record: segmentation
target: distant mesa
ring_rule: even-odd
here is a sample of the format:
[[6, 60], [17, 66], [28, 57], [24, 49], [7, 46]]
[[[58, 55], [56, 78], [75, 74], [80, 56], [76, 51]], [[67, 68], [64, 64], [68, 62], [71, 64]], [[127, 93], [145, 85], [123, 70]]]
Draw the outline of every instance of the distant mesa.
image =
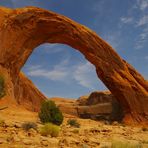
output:
[[[108, 88], [122, 107], [125, 115], [124, 120], [129, 122], [132, 121], [139, 123], [148, 121], [148, 82], [130, 65], [119, 56], [111, 46], [102, 39], [94, 32], [83, 25], [79, 24], [64, 16], [53, 12], [38, 8], [34, 7], [28, 7], [24, 8], [12, 9], [0, 7], [0, 75], [4, 76], [5, 82], [6, 96], [11, 104], [22, 105], [28, 109], [34, 111], [38, 111], [41, 103], [46, 97], [39, 91], [35, 87], [29, 79], [25, 75], [21, 73], [21, 69], [24, 65], [31, 54], [36, 47], [44, 43], [59, 43], [66, 44], [81, 52], [89, 62], [91, 62], [96, 68], [96, 72], [98, 76], [101, 80]], [[93, 101], [90, 98], [88, 105]], [[95, 104], [96, 100], [93, 100]]]
[[109, 91], [105, 91], [101, 92], [97, 91], [96, 92], [92, 92], [91, 94], [84, 96], [82, 96], [76, 100], [61, 98], [48, 98], [52, 100], [53, 100], [64, 114], [67, 115], [74, 117], [78, 117], [87, 119], [102, 120], [106, 120], [111, 122], [116, 120], [120, 122], [123, 117], [123, 112], [122, 108], [114, 96]]

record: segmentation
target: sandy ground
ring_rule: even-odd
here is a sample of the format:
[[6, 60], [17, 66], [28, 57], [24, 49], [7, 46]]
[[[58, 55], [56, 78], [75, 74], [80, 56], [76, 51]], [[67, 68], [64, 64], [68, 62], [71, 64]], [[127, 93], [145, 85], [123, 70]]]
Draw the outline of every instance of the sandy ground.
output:
[[[39, 132], [32, 129], [28, 132], [24, 131], [21, 127], [22, 123], [27, 122], [35, 122], [38, 126], [42, 126], [38, 118], [37, 113], [31, 112], [19, 107], [13, 107], [13, 110], [12, 108], [8, 108], [2, 111], [0, 111], [0, 119], [5, 121], [5, 122], [7, 126], [3, 127], [0, 127], [0, 148], [40, 148], [44, 147], [53, 148], [103, 148], [109, 148], [113, 147], [113, 143], [118, 146], [126, 143], [135, 146], [131, 148], [141, 147], [148, 148], [148, 130], [141, 127], [133, 127], [129, 126], [121, 125], [117, 123], [114, 123], [114, 125], [109, 125], [102, 123], [104, 122], [99, 122], [87, 119], [82, 119], [71, 117], [73, 116], [66, 115], [63, 123], [61, 126], [61, 131], [58, 137], [54, 138], [53, 138], [49, 136], [47, 137], [41, 136]], [[70, 127], [72, 126], [67, 125], [67, 121], [69, 118], [73, 118], [77, 120], [80, 124], [80, 128]], [[130, 146], [124, 146], [128, 148]]]

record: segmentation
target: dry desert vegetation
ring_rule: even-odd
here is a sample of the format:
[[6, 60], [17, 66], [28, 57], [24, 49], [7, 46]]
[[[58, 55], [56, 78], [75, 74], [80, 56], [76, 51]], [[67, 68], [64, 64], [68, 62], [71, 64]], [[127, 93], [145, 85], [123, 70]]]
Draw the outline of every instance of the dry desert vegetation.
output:
[[[60, 128], [59, 134], [54, 136], [48, 135], [42, 135], [39, 130], [43, 125], [40, 121], [38, 117], [37, 113], [30, 112], [24, 109], [20, 108], [15, 108], [11, 109], [7, 108], [7, 109], [0, 111], [0, 147], [3, 148], [47, 148], [103, 148], [148, 148], [148, 128], [144, 127], [127, 126], [123, 124], [119, 124], [118, 122], [114, 122], [110, 124], [106, 122], [100, 122], [89, 119], [82, 119], [69, 115], [64, 114], [64, 120]], [[76, 120], [79, 124], [79, 126], [75, 126], [67, 124], [67, 120]], [[22, 125], [30, 123], [32, 125], [28, 128], [26, 128]]]

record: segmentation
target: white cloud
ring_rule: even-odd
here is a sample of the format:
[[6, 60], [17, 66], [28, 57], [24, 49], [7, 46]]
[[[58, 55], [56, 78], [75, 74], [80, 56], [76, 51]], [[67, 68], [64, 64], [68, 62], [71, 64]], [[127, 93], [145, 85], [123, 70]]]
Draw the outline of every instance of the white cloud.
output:
[[141, 17], [139, 21], [137, 22], [137, 26], [139, 26], [148, 25], [148, 15], [143, 15], [145, 16]]
[[137, 0], [137, 7], [141, 12], [142, 15], [137, 22], [135, 26], [136, 27], [140, 27], [141, 31], [138, 36], [138, 40], [137, 38], [135, 46], [136, 49], [140, 49], [144, 47], [148, 41], [148, 16], [146, 12], [146, 10], [148, 7], [148, 0]]
[[27, 67], [29, 66], [25, 67], [28, 68], [29, 71], [36, 70], [41, 68], [41, 65], [30, 65], [32, 66]]
[[66, 51], [64, 47], [63, 47], [59, 44], [45, 44], [43, 45], [42, 45], [46, 53], [51, 54], [53, 54]]
[[50, 80], [57, 81], [63, 81], [69, 74], [68, 68], [66, 66], [67, 62], [68, 64], [68, 59], [66, 59], [59, 64], [54, 66], [52, 70], [48, 70], [43, 68], [41, 65], [37, 65], [29, 67], [28, 70], [27, 75], [37, 77], [42, 77], [46, 78]]
[[122, 23], [127, 24], [129, 24], [133, 22], [133, 18], [131, 17], [121, 17], [120, 19]]
[[63, 80], [67, 75], [66, 71], [65, 71], [61, 69], [54, 69], [49, 71], [44, 69], [38, 69], [28, 72], [28, 75], [31, 76], [38, 77], [42, 77], [55, 81], [59, 80]]
[[146, 27], [144, 27], [144, 28], [141, 33], [140, 33], [137, 41], [136, 42], [135, 48], [138, 49], [140, 49], [144, 47], [144, 46], [148, 41], [148, 26]]
[[142, 11], [146, 10], [148, 7], [148, 0], [137, 0], [137, 7]]
[[94, 85], [96, 82], [96, 74], [91, 71], [94, 71], [95, 70], [94, 66], [88, 62], [78, 65], [75, 71], [73, 77], [74, 75], [74, 78], [77, 82], [78, 83], [82, 86], [86, 87], [87, 88], [94, 89]]
[[104, 33], [103, 39], [109, 43], [115, 50], [117, 50], [121, 41], [120, 33], [121, 35], [120, 31], [116, 31], [118, 32], [109, 32], [105, 34]]
[[97, 84], [99, 85], [100, 82], [100, 88], [104, 89], [105, 88], [101, 82], [101, 80], [99, 83], [99, 79], [97, 77], [94, 66], [88, 62], [82, 63], [80, 63], [76, 65], [71, 65], [73, 66], [68, 65], [68, 61], [69, 62], [67, 59], [65, 60], [59, 64], [54, 66], [54, 68], [50, 70], [44, 68], [40, 65], [31, 66], [28, 68], [27, 69], [27, 75], [29, 76], [36, 77], [45, 78], [49, 80], [56, 81], [61, 81], [65, 83], [73, 83], [74, 81], [78, 84], [86, 88], [92, 89], [91, 90], [96, 88]]

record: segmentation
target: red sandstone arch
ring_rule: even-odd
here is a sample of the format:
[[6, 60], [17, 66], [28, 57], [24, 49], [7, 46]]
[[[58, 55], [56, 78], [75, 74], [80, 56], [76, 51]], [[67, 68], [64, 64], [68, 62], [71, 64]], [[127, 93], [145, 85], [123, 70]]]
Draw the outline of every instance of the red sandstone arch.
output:
[[97, 34], [86, 27], [75, 22], [64, 16], [48, 11], [39, 8], [31, 7], [16, 9], [14, 10], [1, 7], [0, 12], [0, 69], [5, 69], [5, 70], [12, 80], [12, 88], [11, 93], [14, 92], [14, 98], [17, 99], [22, 95], [22, 92], [17, 91], [19, 87], [25, 87], [23, 86], [19, 86], [21, 79], [19, 76], [20, 70], [34, 49], [36, 47], [43, 43], [59, 43], [66, 44], [80, 51], [85, 57], [89, 61], [96, 67], [96, 71], [98, 76], [114, 95], [119, 101], [122, 105], [126, 114], [130, 114], [136, 121], [147, 120], [148, 118], [148, 84], [140, 74], [130, 65], [121, 58], [114, 50], [110, 45], [100, 38]]

